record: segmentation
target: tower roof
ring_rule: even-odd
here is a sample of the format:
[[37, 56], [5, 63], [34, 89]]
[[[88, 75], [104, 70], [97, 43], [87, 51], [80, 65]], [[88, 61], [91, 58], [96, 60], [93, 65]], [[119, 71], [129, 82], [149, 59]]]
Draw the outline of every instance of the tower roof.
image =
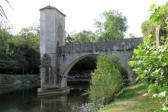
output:
[[64, 16], [67, 16], [55, 7], [49, 5], [45, 7], [40, 9], [40, 11], [44, 10], [45, 9], [52, 9], [56, 10], [61, 14]]

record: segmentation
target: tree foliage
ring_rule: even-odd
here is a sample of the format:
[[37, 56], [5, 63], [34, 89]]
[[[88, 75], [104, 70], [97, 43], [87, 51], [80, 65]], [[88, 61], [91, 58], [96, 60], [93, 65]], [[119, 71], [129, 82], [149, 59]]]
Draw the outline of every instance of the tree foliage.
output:
[[124, 33], [127, 29], [127, 21], [126, 17], [122, 15], [123, 14], [119, 12], [114, 10], [110, 10], [108, 11], [107, 11], [103, 13], [103, 17], [105, 18], [105, 21], [96, 21], [96, 25], [98, 29], [97, 32], [98, 37], [98, 41], [104, 41], [119, 40], [124, 38]]
[[103, 18], [104, 16], [105, 21], [96, 21], [95, 24], [97, 28], [96, 32], [94, 33], [93, 33], [90, 31], [86, 31], [84, 30], [78, 33], [72, 34], [73, 35], [68, 35], [66, 39], [66, 45], [79, 44], [85, 43], [92, 42], [106, 41], [119, 40], [124, 38], [124, 32], [126, 32], [127, 28], [127, 21], [126, 17], [122, 15], [123, 14], [119, 12], [114, 10], [110, 10], [103, 13]]
[[68, 35], [67, 39], [66, 37], [66, 45], [79, 44], [87, 43], [92, 42], [96, 41], [95, 40], [95, 34], [90, 31], [86, 31], [84, 30], [78, 33], [75, 33], [71, 35]]
[[[137, 81], [138, 80], [144, 81], [148, 83], [149, 83], [149, 89], [147, 89], [155, 95], [152, 96], [158, 97], [160, 98], [163, 105], [163, 108], [158, 112], [167, 112], [168, 110], [168, 37], [167, 39], [168, 29], [167, 19], [168, 11], [168, 3], [165, 4], [165, 5], [155, 8], [157, 6], [152, 4], [151, 9], [153, 12], [151, 16], [150, 21], [149, 23], [143, 23], [143, 25], [146, 24], [145, 28], [148, 30], [151, 30], [152, 32], [146, 32], [146, 36], [149, 33], [149, 35], [143, 39], [143, 44], [140, 44], [137, 49], [134, 50], [133, 62], [132, 60], [130, 63], [130, 65], [135, 69], [133, 69], [138, 75]], [[153, 25], [161, 25], [161, 32], [162, 30], [161, 39], [162, 43], [160, 46], [156, 45], [156, 42], [154, 38], [153, 40], [153, 36], [156, 32], [157, 31], [152, 29], [156, 29], [156, 27], [152, 27], [150, 23], [152, 21], [153, 21]]]
[[39, 69], [40, 60], [39, 47], [39, 32], [38, 32], [35, 30], [30, 28], [26, 28], [22, 29], [20, 33], [18, 35], [14, 35], [10, 34], [6, 30], [1, 28], [0, 31], [0, 69], [1, 73], [10, 73], [15, 74], [22, 73], [20, 74], [29, 73], [38, 73]]
[[148, 37], [145, 37], [144, 39], [144, 43], [138, 46], [138, 49], [135, 49], [134, 52], [135, 56], [133, 57], [133, 61], [130, 62], [130, 65], [135, 69], [133, 69], [138, 75], [137, 81], [138, 80], [144, 81], [150, 84], [149, 88], [149, 92], [152, 92], [157, 94], [161, 94], [165, 92], [166, 94], [164, 97], [166, 102], [163, 102], [167, 104], [168, 102], [167, 103], [168, 95], [167, 97], [168, 89], [168, 45], [166, 40], [166, 44], [161, 46], [156, 46], [154, 40]]
[[96, 68], [92, 74], [91, 84], [90, 89], [90, 96], [91, 100], [95, 103], [101, 103], [99, 104], [109, 103], [109, 101], [111, 101], [116, 93], [121, 89], [122, 85], [122, 79], [121, 75], [119, 71], [115, 66], [112, 60], [113, 59], [108, 56], [100, 56], [99, 58], [98, 56], [97, 66], [97, 70]]
[[162, 32], [161, 36], [167, 37], [168, 27], [167, 28], [168, 20], [168, 3], [165, 4], [165, 5], [157, 7], [156, 6], [155, 4], [151, 5], [150, 10], [152, 13], [149, 20], [148, 20], [144, 22], [143, 23], [141, 27], [142, 27], [142, 32], [145, 37], [146, 37], [151, 34], [152, 35], [152, 39], [154, 39], [155, 41], [156, 35], [156, 30], [159, 25], [161, 26], [161, 32], [162, 30], [161, 34]]

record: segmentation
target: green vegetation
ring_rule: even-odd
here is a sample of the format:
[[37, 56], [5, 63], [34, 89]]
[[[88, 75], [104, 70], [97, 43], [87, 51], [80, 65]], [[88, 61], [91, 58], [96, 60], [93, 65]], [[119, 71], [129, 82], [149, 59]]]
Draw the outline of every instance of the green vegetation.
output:
[[112, 57], [106, 56], [100, 56], [99, 58], [98, 56], [97, 66], [97, 70], [96, 68], [92, 74], [91, 84], [90, 89], [90, 98], [92, 102], [100, 104], [104, 104], [108, 103], [112, 100], [113, 100], [115, 94], [119, 92], [123, 85], [122, 82], [122, 77], [119, 71], [115, 66], [112, 60]]
[[122, 66], [119, 59], [117, 55], [112, 55], [111, 57], [111, 61], [112, 61], [116, 69], [118, 69], [121, 74], [122, 78], [122, 82], [124, 86], [127, 86], [129, 82], [128, 77], [128, 73], [126, 69]]
[[[138, 46], [138, 47], [139, 48], [134, 50], [135, 55], [133, 58], [134, 61], [131, 61], [130, 64], [134, 69], [138, 75], [137, 81], [138, 80], [144, 81], [148, 83], [149, 83], [149, 92], [155, 93], [159, 96], [164, 97], [164, 104], [168, 104], [166, 99], [168, 98], [166, 93], [168, 92], [168, 54], [168, 44], [166, 44], [159, 46], [155, 46], [157, 45], [152, 42], [154, 42], [151, 38], [147, 37], [144, 38], [144, 43]], [[166, 105], [163, 107], [165, 108]]]
[[159, 43], [161, 42], [161, 44], [156, 44], [158, 42], [151, 38], [153, 38], [151, 33], [148, 37], [144, 37], [144, 43], [138, 46], [138, 48], [134, 50], [134, 54], [135, 54], [132, 59], [134, 60], [130, 62], [130, 65], [135, 69], [133, 69], [138, 75], [137, 81], [138, 80], [147, 82], [149, 85], [148, 92], [153, 93], [155, 97], [159, 97], [162, 103], [162, 107], [160, 111], [158, 112], [167, 112], [168, 110], [168, 42], [168, 34], [167, 36], [168, 28], [167, 20], [168, 8], [168, 3], [166, 3], [166, 4], [157, 8], [154, 7], [157, 5], [153, 5], [152, 4], [151, 9], [153, 12], [151, 16], [151, 18], [155, 23], [156, 25], [161, 26], [159, 37]]
[[66, 41], [65, 39], [66, 45], [79, 44], [93, 42], [95, 42], [95, 34], [90, 31], [84, 31], [86, 30], [79, 32], [80, 33], [75, 33], [67, 36]]
[[18, 79], [21, 81], [25, 88], [36, 87], [40, 85], [40, 77], [35, 75], [36, 76], [29, 76], [23, 75], [25, 76], [20, 76]]
[[[3, 75], [5, 76], [1, 76], [0, 83], [1, 84], [2, 84], [0, 87], [0, 94], [3, 94], [12, 92], [20, 90], [30, 89], [35, 88], [40, 86], [40, 77], [37, 75], [15, 75], [17, 76], [9, 75]], [[3, 84], [6, 84], [8, 85], [4, 87]]]
[[124, 32], [126, 32], [127, 28], [127, 21], [126, 17], [121, 14], [123, 13], [113, 10], [108, 10], [110, 11], [105, 11], [103, 14], [103, 19], [105, 19], [105, 21], [96, 21], [95, 24], [97, 28], [96, 32], [94, 33], [90, 31], [85, 31], [85, 30], [78, 33], [74, 33], [70, 35], [67, 36], [66, 41], [66, 45], [79, 44], [92, 42], [109, 41], [116, 40], [120, 40], [124, 38]]
[[14, 74], [25, 74], [30, 73], [28, 74], [38, 73], [39, 71], [40, 58], [39, 51], [39, 28], [35, 27], [25, 28], [22, 29], [18, 35], [13, 35], [9, 33], [8, 28], [4, 28], [3, 26], [0, 26], [0, 69], [1, 73]]
[[0, 84], [13, 84], [16, 80], [14, 77], [6, 76], [5, 76], [0, 80]]
[[105, 21], [96, 21], [96, 25], [98, 30], [97, 29], [96, 34], [98, 37], [98, 41], [107, 41], [116, 40], [120, 40], [124, 38], [124, 33], [127, 29], [127, 21], [126, 17], [123, 16], [122, 13], [114, 10], [108, 10], [110, 11], [105, 11], [103, 14], [103, 15], [105, 19]]
[[[156, 6], [155, 4], [150, 7], [150, 9], [152, 12], [150, 19], [146, 21], [142, 24], [142, 31], [144, 35], [143, 42], [144, 40], [143, 44], [140, 44], [137, 49], [134, 50], [134, 55], [130, 64], [133, 68], [134, 71], [138, 74], [137, 81], [139, 82], [143, 82], [145, 83], [140, 83], [136, 85], [128, 86], [129, 87], [123, 89], [123, 91], [115, 100], [115, 101], [111, 103], [113, 104], [107, 105], [103, 108], [100, 109], [99, 112], [129, 112], [133, 111], [138, 112], [167, 112], [168, 110], [168, 56], [168, 43], [167, 45], [168, 39], [168, 34], [167, 36], [168, 28], [168, 21], [167, 17], [168, 11], [168, 3], [165, 4], [165, 5], [157, 7]], [[156, 44], [156, 43], [160, 43], [161, 44]]]
[[123, 90], [122, 94], [119, 95], [115, 100], [115, 101], [110, 104], [105, 106], [106, 107], [100, 108], [101, 109], [97, 112], [153, 112], [159, 110], [159, 109], [161, 106], [162, 105], [158, 102], [161, 101], [157, 98], [152, 98], [150, 94], [146, 95], [145, 94], [147, 91], [147, 87], [149, 86], [143, 83], [139, 83], [141, 84], [137, 84], [129, 86], [123, 89]]
[[161, 31], [162, 29], [161, 34], [162, 36], [167, 37], [168, 28], [167, 23], [168, 25], [168, 17], [167, 19], [168, 11], [168, 3], [166, 3], [166, 4], [162, 6], [156, 7], [156, 4], [151, 5], [150, 10], [152, 13], [149, 20], [145, 21], [142, 25], [142, 32], [145, 38], [146, 37], [149, 35], [152, 35], [152, 39], [154, 39], [155, 41], [156, 35], [156, 30], [158, 26], [161, 26]]

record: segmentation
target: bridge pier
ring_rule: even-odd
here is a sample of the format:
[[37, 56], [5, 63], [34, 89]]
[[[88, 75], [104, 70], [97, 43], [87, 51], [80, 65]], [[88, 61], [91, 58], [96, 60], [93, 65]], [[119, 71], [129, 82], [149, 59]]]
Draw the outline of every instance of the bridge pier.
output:
[[66, 85], [60, 84], [60, 81], [58, 81], [62, 78], [59, 74], [58, 76], [59, 61], [57, 52], [57, 48], [64, 45], [65, 29], [65, 15], [60, 11], [56, 8], [51, 6], [48, 6], [41, 9], [40, 10], [40, 46], [41, 64], [40, 70], [41, 84], [41, 88], [38, 89], [38, 95], [43, 96], [41, 95], [60, 94], [66, 93], [70, 90], [69, 89]]

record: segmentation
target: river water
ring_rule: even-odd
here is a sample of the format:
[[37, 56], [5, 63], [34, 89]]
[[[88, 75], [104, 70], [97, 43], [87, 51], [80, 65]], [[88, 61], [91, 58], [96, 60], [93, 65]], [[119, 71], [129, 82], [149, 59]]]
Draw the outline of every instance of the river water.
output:
[[1, 95], [0, 98], [0, 112], [73, 112], [73, 110], [72, 108], [76, 107], [88, 102], [88, 97], [83, 95], [85, 89], [82, 88], [88, 88], [86, 87], [87, 83], [85, 86], [80, 87], [79, 85], [77, 88], [70, 92], [70, 94], [63, 96], [54, 96], [50, 97], [38, 98], [36, 95], [36, 90], [26, 91], [17, 92], [4, 95]]

